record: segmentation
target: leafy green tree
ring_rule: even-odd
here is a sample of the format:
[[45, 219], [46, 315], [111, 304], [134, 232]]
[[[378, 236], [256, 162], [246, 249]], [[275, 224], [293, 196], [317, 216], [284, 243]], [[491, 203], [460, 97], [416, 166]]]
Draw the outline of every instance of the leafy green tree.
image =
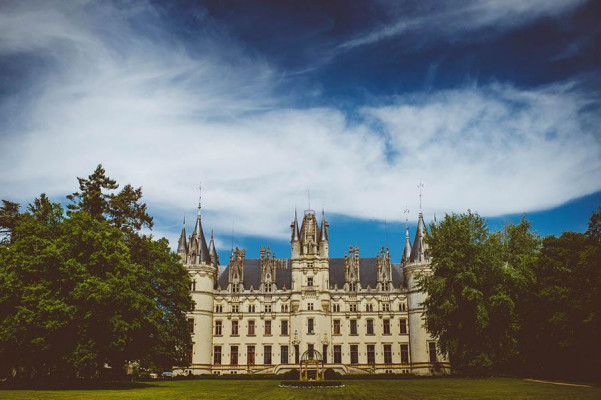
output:
[[86, 378], [100, 377], [108, 364], [115, 375], [121, 375], [125, 363], [135, 361], [144, 366], [160, 368], [182, 365], [190, 340], [185, 314], [194, 306], [189, 292], [190, 280], [187, 272], [164, 239], [157, 240], [136, 231], [140, 226], [152, 224], [152, 218], [146, 214], [146, 206], [138, 203], [142, 192], [128, 185], [117, 196], [107, 192], [117, 187], [117, 183], [105, 176], [100, 166], [89, 179], [80, 179], [81, 192], [71, 196], [75, 203], [66, 217], [60, 204], [53, 203], [43, 194], [11, 222], [11, 244], [0, 246], [0, 359], [1, 373], [27, 379], [35, 377]]
[[11, 238], [11, 234], [16, 224], [17, 220], [19, 216], [19, 204], [5, 200], [2, 200], [2, 206], [0, 206], [0, 245], [10, 242]]
[[425, 323], [427, 329], [438, 339], [441, 350], [447, 353], [454, 368], [459, 371], [470, 374], [485, 374], [490, 372], [507, 370], [517, 357], [517, 333], [520, 329], [516, 303], [533, 279], [528, 267], [535, 261], [539, 240], [530, 230], [530, 224], [524, 219], [517, 225], [509, 225], [504, 232], [491, 233], [485, 221], [476, 213], [468, 212], [464, 214], [448, 214], [440, 224], [432, 224], [427, 240], [432, 258], [432, 274], [421, 276], [421, 286], [427, 293]]

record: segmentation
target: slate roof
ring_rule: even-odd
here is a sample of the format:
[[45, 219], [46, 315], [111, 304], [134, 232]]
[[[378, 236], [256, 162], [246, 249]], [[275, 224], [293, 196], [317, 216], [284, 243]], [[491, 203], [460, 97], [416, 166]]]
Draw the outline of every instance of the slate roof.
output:
[[[360, 258], [360, 279], [361, 287], [365, 288], [369, 285], [370, 288], [375, 288], [377, 284], [377, 258]], [[260, 288], [260, 259], [244, 259], [244, 288], [249, 290], [251, 286], [256, 290]], [[344, 285], [344, 258], [330, 258], [330, 275], [329, 279], [330, 289], [336, 285], [341, 289]], [[291, 264], [289, 259], [285, 269], [278, 269], [276, 273], [276, 283], [277, 289], [281, 289], [285, 286], [289, 290], [291, 286]], [[398, 265], [393, 264], [392, 269], [392, 273], [393, 287], [398, 288], [403, 282], [402, 268]], [[218, 280], [219, 286], [223, 289], [227, 288], [229, 275], [229, 264], [221, 274]]]

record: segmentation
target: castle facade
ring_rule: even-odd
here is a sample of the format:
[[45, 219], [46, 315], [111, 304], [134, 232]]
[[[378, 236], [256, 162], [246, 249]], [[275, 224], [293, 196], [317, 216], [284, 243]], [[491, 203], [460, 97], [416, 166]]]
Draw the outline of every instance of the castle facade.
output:
[[360, 258], [358, 247], [350, 247], [344, 258], [331, 258], [329, 254], [328, 224], [322, 211], [320, 224], [314, 211], [305, 211], [299, 226], [297, 214], [291, 224], [291, 253], [289, 259], [278, 259], [269, 248], [261, 248], [259, 259], [246, 259], [244, 250], [233, 248], [227, 266], [221, 268], [212, 233], [208, 246], [203, 230], [199, 205], [194, 231], [187, 237], [184, 224], [178, 244], [178, 252], [191, 277], [191, 293], [196, 305], [187, 318], [194, 345], [189, 351], [189, 368], [175, 370], [175, 374], [211, 374], [280, 373], [299, 368], [300, 357], [303, 353], [323, 359], [325, 366], [341, 373], [411, 373], [421, 375], [445, 373], [450, 370], [447, 358], [437, 350], [437, 343], [424, 328], [422, 303], [426, 295], [417, 286], [417, 275], [431, 272], [428, 247], [424, 240], [426, 228], [421, 212], [414, 240], [411, 245], [408, 227], [400, 264], [393, 264], [389, 250], [383, 248], [372, 258]]

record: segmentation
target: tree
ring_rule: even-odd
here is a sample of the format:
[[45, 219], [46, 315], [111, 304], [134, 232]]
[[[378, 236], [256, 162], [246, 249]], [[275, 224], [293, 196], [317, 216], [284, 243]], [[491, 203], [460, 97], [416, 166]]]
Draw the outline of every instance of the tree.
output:
[[517, 225], [509, 225], [504, 232], [490, 233], [486, 223], [477, 213], [448, 214], [440, 224], [432, 224], [427, 238], [432, 258], [432, 274], [421, 276], [421, 288], [427, 291], [425, 323], [427, 329], [438, 339], [441, 350], [447, 353], [454, 368], [467, 374], [482, 374], [508, 369], [517, 357], [517, 333], [520, 327], [518, 322], [517, 301], [531, 282], [532, 276], [529, 272], [529, 266], [535, 258], [539, 240], [530, 230], [530, 224], [524, 219]]
[[5, 200], [2, 200], [2, 206], [0, 206], [0, 245], [10, 242], [11, 238], [11, 234], [16, 224], [19, 214], [19, 204]]
[[170, 251], [167, 240], [139, 234], [135, 229], [153, 221], [146, 213], [146, 206], [138, 202], [142, 192], [127, 185], [118, 196], [105, 192], [117, 188], [117, 183], [107, 178], [100, 166], [89, 179], [80, 180], [81, 192], [71, 196], [76, 202], [66, 217], [60, 204], [53, 203], [43, 194], [18, 215], [11, 227], [11, 246], [0, 246], [0, 365], [4, 367], [3, 374], [15, 373], [24, 380], [35, 377], [88, 378], [101, 376], [107, 364], [119, 376], [125, 363], [136, 360], [143, 366], [164, 368], [180, 364], [191, 341], [185, 314], [194, 306], [189, 292], [190, 282], [188, 274], [176, 255]]

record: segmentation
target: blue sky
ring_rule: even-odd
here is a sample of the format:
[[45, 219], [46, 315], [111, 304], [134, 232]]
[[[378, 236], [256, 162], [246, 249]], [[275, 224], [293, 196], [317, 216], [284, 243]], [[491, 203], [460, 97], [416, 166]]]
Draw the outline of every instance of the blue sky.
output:
[[59, 202], [76, 189], [76, 176], [87, 176], [99, 162], [120, 182], [144, 187], [145, 199], [156, 221], [154, 233], [176, 241], [184, 214], [188, 215], [188, 230], [195, 213], [199, 180], [203, 182], [203, 223], [207, 232], [214, 229], [222, 260], [226, 259], [234, 228], [234, 242], [256, 257], [259, 245], [271, 245], [280, 257], [289, 256], [287, 240], [294, 209], [305, 210], [309, 188], [314, 209], [324, 208], [331, 224], [331, 255], [340, 257], [350, 244], [360, 246], [362, 256], [374, 256], [381, 245], [389, 246], [396, 261], [400, 256], [405, 224], [403, 210], [409, 207], [412, 235], [419, 208], [417, 183], [424, 181], [423, 210], [427, 221], [450, 212], [478, 211], [495, 228], [526, 215], [541, 235], [585, 230], [589, 216], [601, 203], [601, 50], [601, 7], [598, 2], [579, 0], [458, 0], [450, 1], [345, 1], [265, 2], [27, 1], [1, 2], [0, 11], [0, 198], [26, 203], [43, 191]]

